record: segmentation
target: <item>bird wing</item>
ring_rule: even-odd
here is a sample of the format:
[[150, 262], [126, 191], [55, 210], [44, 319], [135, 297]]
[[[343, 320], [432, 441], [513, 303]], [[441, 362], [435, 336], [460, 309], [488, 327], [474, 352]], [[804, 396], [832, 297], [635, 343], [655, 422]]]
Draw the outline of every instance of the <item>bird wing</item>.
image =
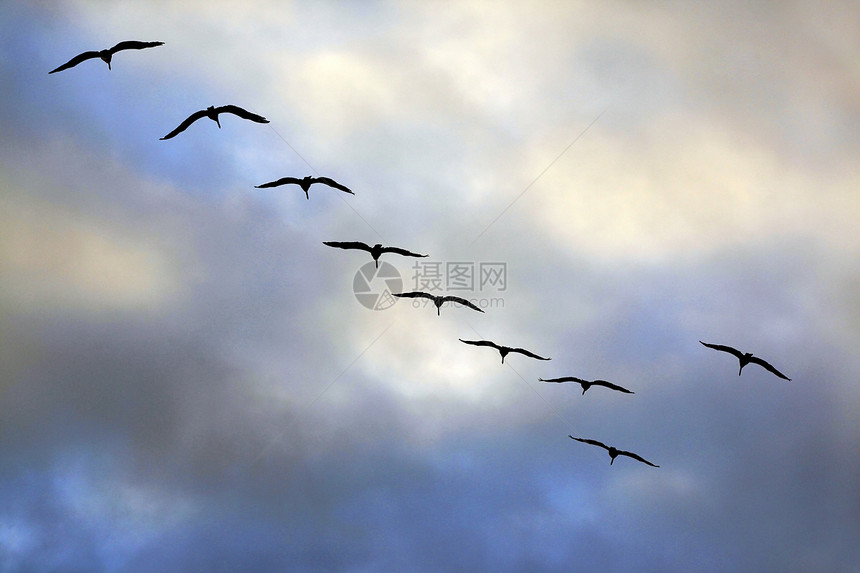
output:
[[633, 394], [634, 392], [622, 387], [604, 380], [595, 380], [591, 382], [593, 385], [597, 385], [606, 387], [610, 389], [626, 393], [630, 393]]
[[496, 344], [490, 341], [481, 340], [477, 341], [471, 341], [459, 339], [461, 342], [472, 345], [479, 346], [488, 346], [493, 348], [500, 349], [499, 345]]
[[416, 291], [411, 292], [401, 293], [391, 293], [393, 296], [405, 298], [425, 298], [430, 299], [435, 301], [436, 297], [430, 294], [422, 292]]
[[322, 243], [328, 246], [343, 249], [357, 249], [366, 251], [371, 252], [371, 247], [366, 244], [362, 242], [343, 242], [331, 241]]
[[596, 440], [591, 439], [577, 438], [569, 435], [570, 438], [577, 441], [601, 447], [609, 451], [609, 447], [602, 443]]
[[188, 128], [192, 124], [199, 119], [207, 116], [206, 110], [199, 110], [201, 111], [194, 112], [172, 131], [160, 139], [163, 140], [171, 139]]
[[268, 188], [275, 187], [288, 184], [299, 184], [301, 181], [301, 179], [294, 177], [285, 177], [275, 181], [274, 181], [255, 186], [255, 188]]
[[334, 188], [354, 195], [354, 192], [345, 186], [337, 182], [330, 178], [326, 177], [317, 177], [314, 182], [322, 183], [329, 186]]
[[618, 455], [624, 455], [630, 457], [646, 464], [653, 467], [661, 467], [657, 465], [650, 462], [646, 460], [640, 456], [632, 452], [627, 451], [617, 450]]
[[777, 370], [777, 369], [767, 362], [759, 357], [753, 356], [750, 360], [751, 364], [752, 363], [758, 364], [777, 376], [783, 379], [790, 381], [791, 379], [786, 376]]
[[133, 49], [141, 49], [159, 46], [164, 44], [164, 42], [154, 42], [132, 41], [122, 41], [109, 49], [112, 54], [122, 50]]
[[455, 302], [473, 309], [483, 313], [484, 311], [480, 308], [469, 301], [463, 298], [449, 295], [441, 297], [442, 302], [450, 301]]
[[60, 66], [49, 72], [49, 74], [65, 70], [69, 68], [73, 67], [86, 60], [99, 57], [99, 51], [87, 51], [77, 55], [64, 64]]
[[270, 123], [267, 119], [262, 116], [249, 112], [240, 107], [233, 105], [218, 106], [215, 111], [219, 113], [231, 113], [245, 119], [260, 123]]
[[567, 382], [587, 383], [588, 381], [579, 378], [573, 377], [559, 377], [561, 378], [547, 379], [539, 379], [540, 381], [560, 383]]
[[550, 360], [550, 358], [545, 358], [531, 352], [527, 350], [520, 348], [510, 348], [509, 352], [515, 352], [520, 353], [533, 358], [541, 360]]
[[736, 349], [728, 346], [716, 344], [712, 344], [699, 341], [702, 345], [720, 351], [726, 352], [740, 358], [743, 356], [743, 353]]
[[416, 253], [400, 248], [396, 247], [386, 246], [381, 249], [382, 253], [389, 252], [405, 256], [418, 257], [426, 257], [429, 255], [420, 254]]

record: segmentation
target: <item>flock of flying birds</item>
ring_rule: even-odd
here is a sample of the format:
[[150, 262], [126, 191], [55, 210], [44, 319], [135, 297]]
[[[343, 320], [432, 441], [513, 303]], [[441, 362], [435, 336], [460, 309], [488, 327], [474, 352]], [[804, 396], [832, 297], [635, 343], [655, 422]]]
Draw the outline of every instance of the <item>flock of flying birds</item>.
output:
[[[266, 118], [234, 105], [226, 105], [217, 107], [211, 106], [193, 113], [160, 140], [171, 139], [183, 132], [199, 119], [206, 117], [212, 120], [221, 128], [219, 114], [228, 113], [253, 122], [264, 124], [269, 122]], [[89, 59], [100, 58], [111, 68], [112, 56], [119, 51], [133, 49], [137, 50], [161, 46], [164, 42], [123, 41], [108, 49], [84, 52], [77, 55], [64, 64], [48, 72], [51, 74], [71, 68]], [[361, 250], [369, 253], [378, 268], [378, 258], [386, 252], [409, 257], [425, 257], [429, 256], [397, 247], [376, 244], [372, 246], [358, 241], [346, 242], [331, 241], [323, 243], [330, 247], [351, 250]], [[309, 200], [309, 188], [315, 184], [322, 184], [343, 192], [355, 195], [352, 190], [328, 177], [286, 177], [256, 186], [256, 188], [270, 188], [290, 184], [298, 185]], [[791, 380], [768, 362], [748, 352], [744, 353], [729, 346], [698, 341], [706, 347], [733, 355], [739, 360], [739, 377], [747, 364], [757, 364], [782, 379]], [[431, 300], [436, 307], [438, 316], [443, 305], [448, 302], [455, 303], [483, 313], [483, 310], [466, 299], [455, 296], [440, 296], [418, 291], [390, 294], [400, 298], [422, 298]], [[548, 379], [539, 378], [539, 381], [550, 383], [574, 382], [581, 386], [583, 396], [593, 385], [624, 393], [633, 394], [631, 390], [604, 380], [586, 380], [571, 376]], [[537, 360], [551, 360], [523, 348], [504, 346], [488, 340], [459, 340], [465, 344], [493, 348], [500, 353], [502, 365], [508, 353], [518, 353]], [[634, 453], [609, 446], [597, 440], [570, 436], [571, 439], [608, 450], [611, 466], [617, 456], [626, 456], [653, 467], [660, 467]]]

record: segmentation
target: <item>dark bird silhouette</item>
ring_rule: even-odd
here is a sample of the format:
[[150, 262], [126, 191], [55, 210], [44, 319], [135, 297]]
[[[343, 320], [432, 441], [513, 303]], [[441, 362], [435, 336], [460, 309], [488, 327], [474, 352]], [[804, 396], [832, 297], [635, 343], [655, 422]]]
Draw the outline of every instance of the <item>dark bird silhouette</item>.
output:
[[601, 442], [590, 439], [578, 438], [568, 435], [572, 439], [581, 442], [601, 447], [607, 450], [611, 459], [610, 464], [611, 466], [617, 456], [621, 455], [630, 457], [653, 467], [661, 467], [648, 461], [636, 454], [632, 452], [620, 450], [612, 446], [607, 446]]
[[744, 353], [734, 348], [725, 345], [711, 344], [698, 341], [703, 345], [713, 349], [731, 354], [739, 359], [739, 376], [746, 365], [750, 363], [758, 364], [777, 376], [789, 381], [792, 380], [780, 372], [770, 364], [762, 359], [754, 356], [752, 353]]
[[108, 66], [110, 71], [112, 55], [119, 51], [130, 49], [144, 49], [159, 46], [165, 44], [162, 42], [122, 41], [111, 48], [97, 51], [86, 51], [74, 57], [66, 63], [49, 72], [50, 74], [71, 68], [88, 59], [99, 58], [103, 60]]
[[401, 248], [389, 246], [383, 246], [378, 243], [372, 247], [362, 242], [343, 242], [331, 241], [322, 243], [328, 246], [343, 249], [354, 249], [366, 251], [370, 253], [378, 269], [378, 259], [384, 253], [395, 253], [403, 256], [418, 257], [426, 257], [429, 255], [414, 253]]
[[216, 122], [220, 129], [219, 113], [230, 113], [236, 115], [241, 118], [260, 123], [269, 123], [269, 120], [259, 115], [250, 112], [234, 105], [227, 105], [217, 107], [209, 106], [207, 109], [198, 111], [192, 114], [171, 132], [160, 139], [163, 140], [171, 139], [188, 128], [192, 124], [199, 119], [206, 117]]
[[278, 180], [255, 186], [255, 188], [268, 188], [275, 187], [287, 184], [294, 184], [299, 185], [306, 195], [306, 198], [309, 199], [309, 195], [308, 191], [312, 184], [316, 183], [320, 183], [350, 194], [355, 194], [350, 189], [328, 177], [315, 177], [307, 176], [301, 179], [294, 177], [285, 177]]
[[440, 315], [440, 311], [441, 307], [444, 303], [449, 301], [458, 303], [483, 313], [484, 311], [469, 301], [460, 297], [448, 295], [444, 296], [437, 296], [427, 293], [415, 291], [417, 292], [397, 293], [392, 293], [394, 297], [409, 298], [426, 298], [433, 301], [437, 309], [437, 316]]
[[557, 383], [570, 382], [576, 382], [580, 384], [582, 388], [582, 394], [584, 395], [587, 390], [592, 386], [602, 386], [607, 388], [625, 393], [633, 394], [634, 392], [604, 380], [597, 380], [589, 381], [574, 377], [560, 377], [562, 378], [546, 379], [539, 378], [540, 381]]
[[479, 346], [486, 346], [494, 348], [500, 352], [502, 365], [507, 354], [513, 352], [522, 354], [529, 357], [541, 360], [550, 360], [550, 358], [545, 358], [537, 355], [527, 350], [520, 348], [516, 348], [499, 345], [493, 342], [484, 340], [476, 341], [471, 341], [459, 339], [461, 342], [472, 345]]

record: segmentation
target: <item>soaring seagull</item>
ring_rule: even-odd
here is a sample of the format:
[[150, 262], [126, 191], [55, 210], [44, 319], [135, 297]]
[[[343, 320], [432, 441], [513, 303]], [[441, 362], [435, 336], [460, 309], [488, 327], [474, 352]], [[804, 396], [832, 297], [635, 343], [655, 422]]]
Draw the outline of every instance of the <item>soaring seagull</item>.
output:
[[610, 464], [611, 466], [617, 456], [622, 455], [630, 457], [653, 467], [661, 467], [648, 461], [636, 454], [628, 451], [619, 450], [613, 446], [607, 446], [601, 442], [591, 439], [577, 438], [570, 435], [568, 436], [572, 439], [581, 442], [601, 447], [607, 450], [611, 459]]
[[306, 195], [306, 199], [310, 198], [308, 192], [311, 185], [315, 183], [320, 183], [350, 194], [355, 194], [350, 189], [328, 177], [317, 177], [307, 176], [301, 179], [294, 177], [285, 177], [278, 180], [255, 186], [255, 188], [268, 188], [275, 187], [287, 184], [294, 184], [299, 185]]
[[99, 58], [103, 60], [108, 66], [110, 71], [112, 55], [119, 51], [130, 49], [144, 49], [159, 46], [165, 44], [163, 42], [122, 41], [111, 48], [97, 51], [86, 51], [74, 57], [66, 63], [49, 72], [50, 74], [71, 68], [88, 59]]
[[540, 360], [550, 360], [550, 358], [545, 358], [537, 355], [527, 350], [520, 348], [515, 348], [499, 345], [491, 341], [482, 340], [476, 341], [471, 341], [459, 339], [461, 342], [472, 345], [479, 346], [488, 346], [496, 349], [500, 352], [502, 365], [507, 354], [511, 352], [518, 353]]
[[394, 297], [411, 298], [426, 298], [433, 301], [437, 309], [437, 316], [439, 316], [441, 307], [444, 303], [449, 301], [458, 303], [483, 313], [483, 310], [466, 299], [455, 296], [448, 295], [444, 296], [437, 296], [427, 293], [415, 291], [416, 292], [398, 293], [392, 293]]
[[201, 110], [193, 113], [171, 132], [160, 139], [163, 140], [171, 139], [188, 128], [193, 123], [199, 119], [206, 117], [216, 122], [220, 129], [219, 113], [230, 113], [242, 118], [259, 123], [269, 123], [269, 120], [259, 115], [250, 112], [234, 105], [226, 105], [217, 107], [211, 106], [204, 110]]
[[739, 376], [746, 365], [750, 363], [758, 364], [777, 376], [789, 381], [792, 380], [780, 372], [770, 364], [762, 359], [754, 356], [752, 353], [744, 353], [734, 348], [728, 346], [715, 344], [706, 343], [699, 341], [704, 346], [720, 351], [726, 352], [735, 356], [739, 361]]
[[560, 377], [562, 378], [546, 379], [539, 378], [540, 381], [557, 383], [570, 382], [576, 382], [580, 384], [582, 388], [582, 394], [584, 395], [587, 390], [592, 386], [602, 386], [607, 388], [625, 393], [629, 393], [633, 394], [634, 392], [604, 380], [595, 380], [589, 381], [575, 377]]
[[322, 243], [328, 246], [343, 249], [354, 249], [366, 251], [370, 253], [378, 269], [378, 260], [381, 255], [388, 252], [398, 254], [403, 256], [418, 257], [426, 257], [429, 255], [414, 253], [401, 248], [389, 246], [383, 246], [378, 243], [372, 247], [362, 242], [346, 242], [331, 241]]

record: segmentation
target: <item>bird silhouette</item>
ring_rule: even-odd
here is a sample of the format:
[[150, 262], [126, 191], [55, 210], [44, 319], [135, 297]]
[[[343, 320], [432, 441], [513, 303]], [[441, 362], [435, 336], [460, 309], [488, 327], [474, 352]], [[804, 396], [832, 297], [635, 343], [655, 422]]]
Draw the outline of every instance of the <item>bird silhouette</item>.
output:
[[122, 41], [111, 48], [97, 51], [87, 51], [77, 55], [64, 64], [49, 72], [51, 74], [71, 68], [88, 59], [99, 58], [103, 60], [108, 66], [110, 71], [112, 55], [119, 51], [130, 49], [144, 49], [159, 46], [165, 44], [163, 42]]
[[483, 313], [483, 310], [469, 301], [463, 298], [449, 295], [443, 296], [437, 296], [427, 293], [414, 291], [416, 292], [398, 293], [392, 293], [394, 297], [409, 298], [426, 298], [433, 301], [437, 309], [437, 316], [439, 316], [441, 307], [444, 303], [449, 301], [458, 303]]
[[306, 195], [306, 198], [309, 199], [309, 189], [313, 183], [321, 183], [350, 194], [355, 194], [350, 189], [328, 177], [315, 177], [307, 176], [301, 179], [294, 177], [285, 177], [278, 180], [255, 186], [255, 188], [269, 188], [289, 184], [294, 184], [299, 185]]
[[710, 348], [731, 354], [739, 359], [739, 371], [738, 375], [740, 376], [743, 369], [747, 364], [752, 363], [757, 364], [779, 377], [788, 381], [792, 380], [780, 372], [770, 364], [762, 359], [755, 356], [751, 353], [743, 353], [735, 348], [723, 345], [706, 343], [699, 341], [703, 345]]
[[602, 386], [607, 388], [625, 393], [633, 394], [634, 392], [604, 380], [595, 380], [589, 381], [575, 377], [560, 377], [562, 378], [546, 379], [539, 378], [540, 381], [557, 383], [570, 382], [576, 382], [580, 384], [582, 388], [582, 394], [584, 395], [587, 390], [592, 386]]
[[570, 435], [568, 436], [572, 439], [581, 442], [601, 447], [607, 450], [611, 458], [610, 463], [611, 466], [617, 456], [621, 455], [630, 457], [653, 467], [660, 467], [660, 466], [652, 463], [632, 452], [619, 450], [613, 446], [607, 446], [601, 442], [591, 439], [577, 438]]
[[384, 253], [395, 253], [403, 256], [418, 257], [427, 257], [428, 255], [415, 253], [401, 248], [389, 246], [383, 246], [378, 243], [372, 247], [362, 242], [343, 242], [331, 241], [322, 243], [328, 246], [343, 249], [355, 249], [369, 252], [373, 258], [378, 269], [378, 259]]
[[259, 115], [250, 112], [234, 105], [226, 105], [217, 107], [210, 106], [206, 109], [195, 112], [188, 117], [177, 127], [172, 131], [159, 139], [164, 140], [171, 139], [188, 128], [192, 124], [199, 119], [206, 117], [216, 122], [220, 129], [219, 113], [230, 113], [236, 115], [241, 118], [260, 123], [269, 123], [269, 120]]
[[472, 345], [479, 346], [486, 346], [494, 348], [500, 352], [502, 365], [507, 354], [513, 352], [522, 354], [529, 357], [541, 360], [550, 360], [550, 358], [545, 358], [537, 355], [527, 350], [520, 348], [516, 348], [499, 345], [491, 341], [482, 340], [476, 341], [471, 341], [459, 339], [461, 342]]

